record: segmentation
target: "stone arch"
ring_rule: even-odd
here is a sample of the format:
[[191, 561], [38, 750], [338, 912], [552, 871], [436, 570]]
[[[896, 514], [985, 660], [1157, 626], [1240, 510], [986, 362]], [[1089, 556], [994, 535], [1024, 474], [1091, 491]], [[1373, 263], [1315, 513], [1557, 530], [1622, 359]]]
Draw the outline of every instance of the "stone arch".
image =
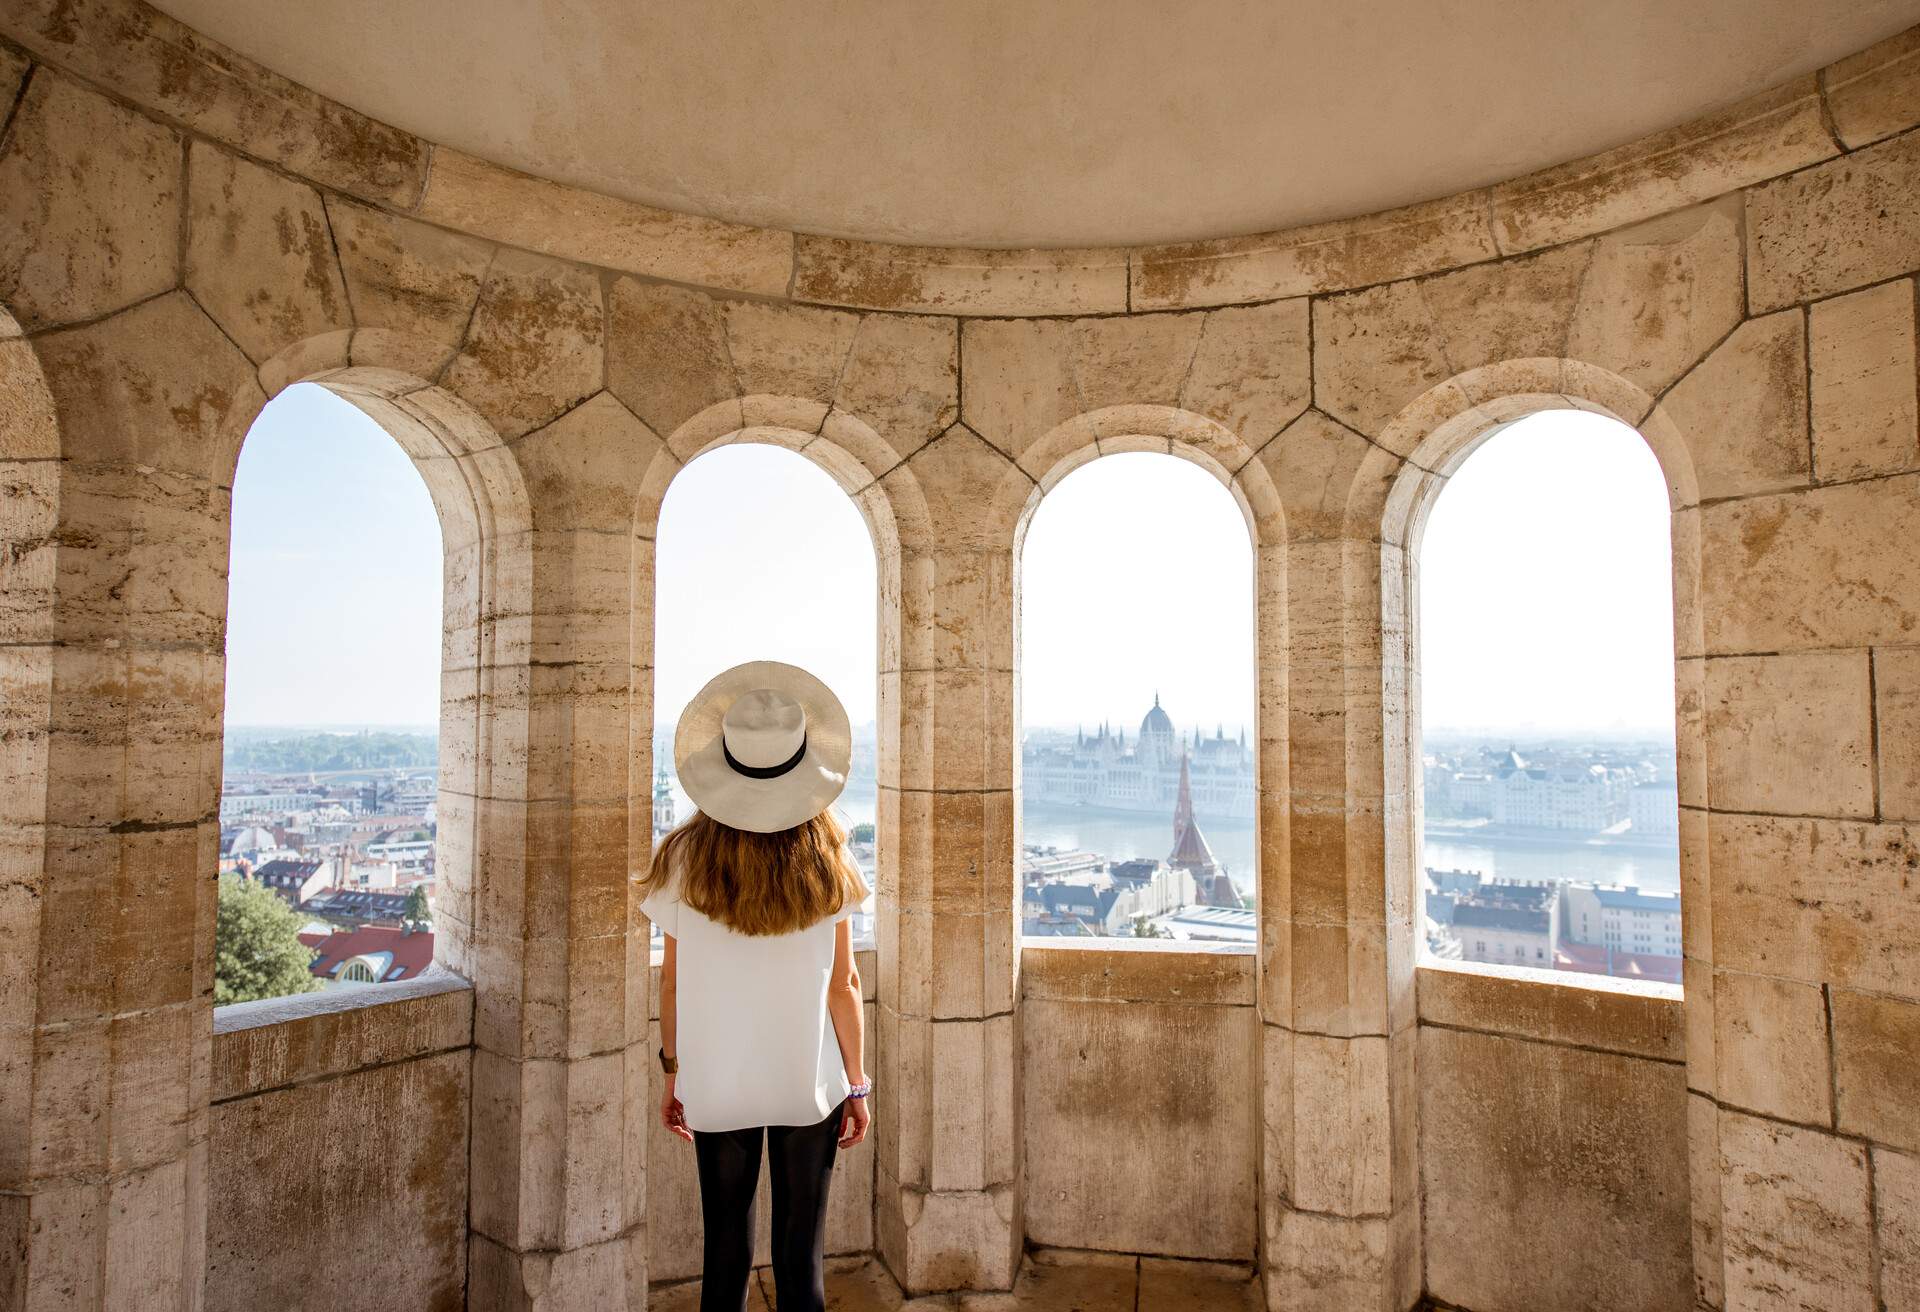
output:
[[[487, 803], [511, 800], [526, 792], [529, 724], [525, 673], [530, 654], [526, 625], [532, 610], [532, 508], [519, 463], [488, 422], [454, 393], [403, 369], [375, 363], [302, 370], [303, 363], [334, 358], [337, 332], [290, 345], [261, 371], [278, 368], [278, 391], [301, 381], [323, 387], [369, 416], [413, 460], [441, 522], [443, 551], [443, 620], [435, 957], [484, 991], [497, 986], [518, 988], [517, 980], [491, 981], [471, 939], [482, 927], [475, 903], [490, 848], [521, 841], [513, 828], [489, 827], [481, 817]], [[223, 484], [230, 490], [241, 447], [266, 401], [260, 403], [217, 458]], [[230, 536], [230, 517], [222, 517], [221, 543]]]
[[[1498, 362], [1457, 375], [1416, 398], [1382, 430], [1381, 445], [1410, 452], [1388, 489], [1378, 531], [1383, 542], [1383, 569], [1399, 576], [1382, 586], [1384, 630], [1409, 676], [1387, 683], [1381, 706], [1388, 769], [1410, 792], [1418, 788], [1421, 733], [1417, 687], [1419, 549], [1427, 518], [1447, 480], [1490, 435], [1522, 418], [1555, 408], [1603, 414], [1635, 430], [1647, 443], [1665, 476], [1671, 509], [1677, 752], [1683, 829], [1681, 876], [1684, 919], [1690, 931], [1709, 917], [1705, 844], [1685, 841], [1685, 808], [1705, 801], [1705, 740], [1701, 715], [1704, 641], [1700, 604], [1700, 536], [1698, 528], [1698, 484], [1690, 445], [1651, 395], [1620, 375], [1579, 359], [1533, 358]], [[1411, 898], [1419, 845], [1418, 812], [1408, 797], [1401, 833], [1388, 835], [1388, 850], [1401, 858], [1387, 871], [1391, 897]], [[1395, 932], [1415, 936], [1417, 922], [1407, 919]], [[1413, 955], [1417, 942], [1398, 945]]]
[[1037, 471], [1014, 530], [1013, 549], [1018, 555], [1032, 514], [1046, 494], [1072, 471], [1101, 457], [1122, 452], [1163, 452], [1202, 466], [1221, 482], [1240, 508], [1255, 550], [1285, 543], [1285, 515], [1276, 485], [1265, 467], [1254, 458], [1257, 450], [1232, 429], [1209, 417], [1180, 407], [1152, 404], [1122, 404], [1078, 413], [1047, 431], [1028, 447], [1022, 464]]

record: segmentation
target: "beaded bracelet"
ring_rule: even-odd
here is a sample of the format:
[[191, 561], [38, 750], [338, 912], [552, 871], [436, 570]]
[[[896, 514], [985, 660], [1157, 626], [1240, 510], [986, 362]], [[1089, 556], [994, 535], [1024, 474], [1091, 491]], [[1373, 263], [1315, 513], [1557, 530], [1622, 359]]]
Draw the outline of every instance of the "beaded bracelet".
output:
[[870, 1095], [873, 1087], [872, 1081], [868, 1080], [857, 1085], [852, 1086], [847, 1096], [851, 1099], [865, 1099]]

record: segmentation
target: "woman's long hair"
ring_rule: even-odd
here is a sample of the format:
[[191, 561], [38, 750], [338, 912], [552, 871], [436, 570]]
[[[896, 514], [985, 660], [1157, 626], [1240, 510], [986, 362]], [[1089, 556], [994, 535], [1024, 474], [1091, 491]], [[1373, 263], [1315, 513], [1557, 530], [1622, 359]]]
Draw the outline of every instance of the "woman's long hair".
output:
[[847, 854], [847, 830], [827, 811], [790, 830], [763, 833], [734, 829], [697, 811], [656, 846], [648, 874], [640, 882], [640, 895], [671, 886], [676, 871], [680, 874], [679, 901], [742, 934], [760, 936], [782, 934], [806, 928], [848, 905], [863, 902], [870, 890]]

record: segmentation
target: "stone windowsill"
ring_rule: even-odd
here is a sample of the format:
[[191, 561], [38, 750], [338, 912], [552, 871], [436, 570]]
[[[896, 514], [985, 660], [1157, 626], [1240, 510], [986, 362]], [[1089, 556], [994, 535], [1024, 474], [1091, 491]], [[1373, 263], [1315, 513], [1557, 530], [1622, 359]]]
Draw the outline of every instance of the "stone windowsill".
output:
[[465, 979], [436, 964], [414, 979], [235, 1004], [215, 1009], [211, 1101], [219, 1102], [360, 1070], [470, 1046], [472, 1034], [472, 987]]
[[1673, 1063], [1685, 1061], [1685, 1029], [1681, 987], [1674, 985], [1520, 967], [1429, 961], [1417, 967], [1417, 1017], [1421, 1024], [1475, 1031], [1502, 1037], [1566, 1045]]
[[1138, 939], [1060, 940], [1040, 938], [1020, 940], [1020, 991], [1023, 1000], [1140, 1002], [1224, 1006], [1253, 1006], [1255, 999], [1256, 958], [1250, 945]]

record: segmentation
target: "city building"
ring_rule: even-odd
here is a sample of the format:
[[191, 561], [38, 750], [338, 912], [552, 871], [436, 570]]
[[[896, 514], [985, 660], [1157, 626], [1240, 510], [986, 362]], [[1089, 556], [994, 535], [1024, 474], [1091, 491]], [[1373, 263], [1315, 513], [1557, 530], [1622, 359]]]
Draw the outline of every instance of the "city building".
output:
[[1080, 731], [1070, 746], [1043, 746], [1030, 742], [1022, 755], [1022, 787], [1025, 802], [1163, 813], [1176, 802], [1183, 765], [1190, 765], [1193, 806], [1202, 814], [1220, 818], [1246, 818], [1254, 815], [1255, 777], [1253, 756], [1243, 733], [1230, 739], [1219, 726], [1212, 737], [1179, 734], [1156, 695], [1133, 740], [1103, 724], [1092, 736]]
[[1452, 908], [1451, 928], [1465, 962], [1553, 969], [1559, 934], [1559, 886], [1553, 883], [1488, 880], [1476, 892], [1458, 900]]
[[285, 817], [312, 810], [324, 800], [323, 795], [313, 792], [277, 792], [279, 793], [223, 794], [220, 799], [219, 817], [221, 824], [225, 824], [244, 819], [266, 819], [276, 817]]
[[1677, 964], [1682, 955], [1681, 906], [1678, 892], [1651, 892], [1632, 887], [1607, 887], [1576, 883], [1563, 884], [1565, 936], [1569, 942], [1637, 955], [1672, 958]]
[[1679, 827], [1677, 781], [1669, 778], [1638, 783], [1628, 792], [1629, 833], [1636, 837], [1677, 842]]
[[328, 934], [302, 933], [299, 940], [317, 953], [309, 972], [333, 985], [384, 984], [417, 977], [433, 964], [433, 935], [430, 930], [408, 926], [392, 927], [370, 925]]
[[335, 871], [334, 863], [326, 859], [297, 857], [269, 860], [250, 873], [250, 878], [275, 892], [292, 906], [301, 907], [332, 883]]

